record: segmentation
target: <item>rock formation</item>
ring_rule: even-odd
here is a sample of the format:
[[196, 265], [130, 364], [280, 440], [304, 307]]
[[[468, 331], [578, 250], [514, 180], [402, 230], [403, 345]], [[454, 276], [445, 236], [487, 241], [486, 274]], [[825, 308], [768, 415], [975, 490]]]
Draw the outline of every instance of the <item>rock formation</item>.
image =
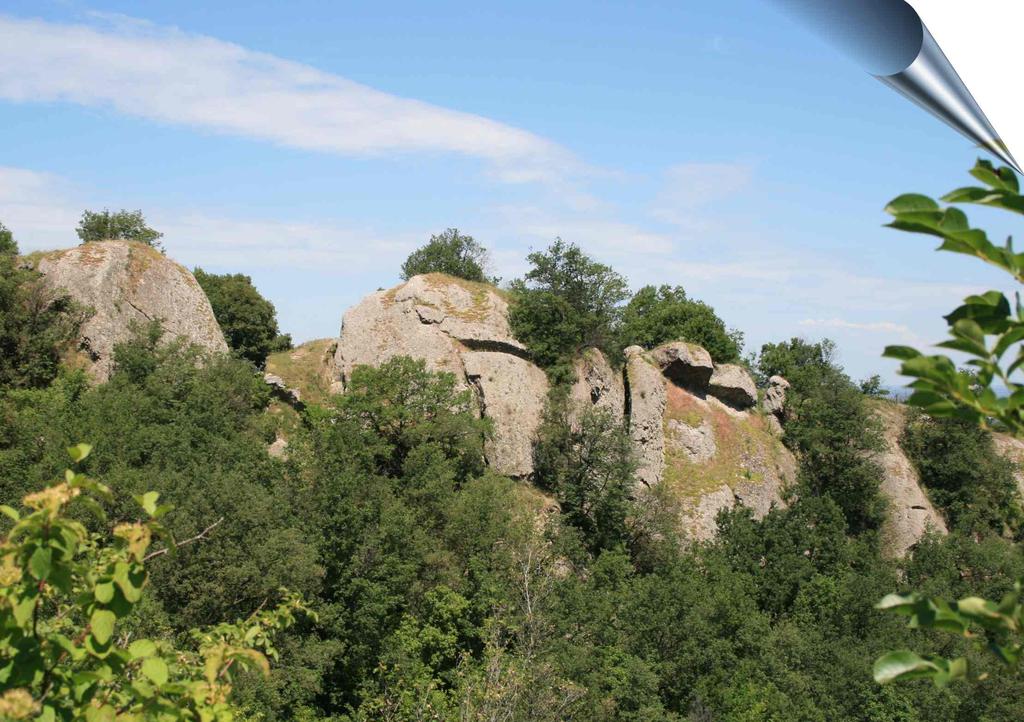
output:
[[573, 367], [576, 379], [570, 392], [570, 422], [575, 424], [580, 412], [590, 407], [608, 410], [617, 420], [622, 420], [625, 409], [625, 397], [622, 372], [614, 369], [600, 350], [595, 348], [588, 348], [582, 352]]
[[880, 490], [888, 503], [885, 520], [881, 530], [881, 542], [883, 551], [887, 556], [897, 558], [905, 556], [929, 529], [946, 534], [947, 528], [944, 520], [928, 499], [921, 486], [916, 470], [899, 445], [899, 438], [905, 424], [905, 408], [893, 402], [879, 401], [874, 404], [875, 413], [881, 421], [885, 448], [875, 457], [883, 470], [883, 479]]
[[525, 347], [513, 337], [509, 328], [507, 303], [498, 290], [486, 284], [470, 282], [440, 274], [418, 275], [391, 289], [371, 294], [345, 314], [332, 365], [338, 391], [342, 392], [355, 366], [379, 365], [391, 358], [404, 355], [424, 360], [430, 370], [451, 372], [460, 386], [476, 392], [480, 411], [494, 423], [494, 433], [486, 448], [489, 463], [497, 472], [521, 478], [532, 473], [532, 444], [540, 423], [548, 389], [547, 376], [527, 359]]
[[80, 304], [93, 310], [81, 329], [80, 344], [90, 375], [98, 382], [107, 381], [112, 369], [114, 346], [130, 338], [133, 326], [160, 319], [167, 337], [181, 337], [211, 352], [226, 352], [228, 348], [207, 298], [190, 272], [151, 247], [138, 243], [123, 241], [89, 242], [70, 249], [33, 255], [35, 268], [42, 273], [47, 285], [56, 292], [63, 292]]
[[758, 398], [752, 378], [741, 366], [728, 365], [715, 366], [705, 350], [692, 344], [671, 342], [646, 353], [639, 346], [626, 349], [627, 406], [630, 431], [639, 460], [638, 478], [648, 487], [665, 483], [680, 505], [681, 524], [690, 539], [707, 539], [715, 534], [717, 513], [738, 503], [748, 505], [759, 518], [782, 501], [782, 490], [796, 479], [796, 461], [771, 431], [765, 416], [751, 408]]

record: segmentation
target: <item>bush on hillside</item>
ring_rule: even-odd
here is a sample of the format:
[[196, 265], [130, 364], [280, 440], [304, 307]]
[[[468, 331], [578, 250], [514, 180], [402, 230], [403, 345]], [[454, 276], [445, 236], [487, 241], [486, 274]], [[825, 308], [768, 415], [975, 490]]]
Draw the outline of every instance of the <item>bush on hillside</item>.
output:
[[743, 333], [727, 327], [711, 306], [701, 301], [689, 298], [681, 286], [671, 287], [667, 285], [655, 286], [650, 285], [642, 288], [633, 296], [622, 312], [619, 346], [639, 345], [646, 349], [651, 349], [667, 341], [682, 340], [698, 344], [707, 350], [716, 363], [736, 362], [740, 357], [743, 341]]
[[401, 266], [401, 276], [404, 281], [416, 275], [431, 273], [442, 273], [471, 281], [497, 283], [498, 279], [489, 279], [486, 274], [488, 255], [487, 250], [470, 236], [459, 233], [458, 229], [450, 228], [440, 234], [433, 235], [428, 243], [412, 253]]
[[131, 211], [124, 210], [113, 212], [105, 209], [98, 212], [84, 211], [76, 230], [77, 234], [83, 243], [97, 241], [122, 240], [139, 242], [163, 250], [159, 239], [164, 235], [148, 226], [141, 210]]
[[74, 348], [80, 327], [87, 315], [85, 310], [65, 296], [56, 295], [44, 285], [36, 272], [20, 267], [17, 245], [10, 231], [0, 223], [0, 387], [27, 388], [45, 386], [57, 376], [62, 357]]
[[614, 356], [617, 325], [621, 312], [621, 303], [629, 297], [626, 279], [611, 268], [590, 258], [577, 245], [557, 239], [547, 250], [530, 253], [528, 259], [532, 267], [523, 278], [512, 282], [513, 301], [509, 315], [513, 333], [524, 342], [539, 365], [549, 368], [566, 363], [577, 351], [590, 346], [598, 347]]
[[274, 305], [260, 294], [253, 284], [250, 277], [242, 274], [213, 274], [196, 267], [193, 273], [209, 300], [216, 319], [230, 347], [240, 356], [262, 369], [270, 353], [290, 349], [292, 345], [290, 336], [280, 334]]

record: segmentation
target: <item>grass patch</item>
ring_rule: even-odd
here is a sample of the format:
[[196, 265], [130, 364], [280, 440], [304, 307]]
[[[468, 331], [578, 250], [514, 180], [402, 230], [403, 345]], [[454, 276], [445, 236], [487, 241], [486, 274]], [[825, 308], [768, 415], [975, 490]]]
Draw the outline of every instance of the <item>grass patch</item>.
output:
[[330, 359], [334, 351], [335, 339], [320, 339], [305, 343], [293, 349], [272, 354], [267, 358], [266, 371], [282, 378], [288, 387], [298, 389], [304, 403], [322, 404], [330, 395], [331, 381], [328, 374]]
[[[732, 487], [739, 483], [762, 483], [766, 476], [757, 468], [771, 465], [778, 468], [779, 441], [770, 433], [761, 417], [751, 413], [744, 418], [734, 416], [725, 410], [711, 405], [704, 405], [689, 393], [668, 383], [665, 422], [666, 440], [664, 482], [682, 498], [697, 499], [726, 485]], [[668, 422], [674, 419], [695, 428], [707, 420], [712, 426], [717, 450], [713, 458], [705, 462], [691, 462], [684, 450], [672, 448]]]

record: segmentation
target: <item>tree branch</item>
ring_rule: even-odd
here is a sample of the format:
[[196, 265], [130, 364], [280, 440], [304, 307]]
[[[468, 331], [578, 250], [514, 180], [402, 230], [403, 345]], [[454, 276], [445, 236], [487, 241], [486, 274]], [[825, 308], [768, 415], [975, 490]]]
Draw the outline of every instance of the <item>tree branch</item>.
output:
[[223, 516], [215, 522], [191, 538], [175, 543], [171, 546], [156, 550], [148, 554], [143, 558], [143, 563], [151, 559], [166, 554], [170, 551], [204, 539], [212, 530], [223, 522], [224, 518]]

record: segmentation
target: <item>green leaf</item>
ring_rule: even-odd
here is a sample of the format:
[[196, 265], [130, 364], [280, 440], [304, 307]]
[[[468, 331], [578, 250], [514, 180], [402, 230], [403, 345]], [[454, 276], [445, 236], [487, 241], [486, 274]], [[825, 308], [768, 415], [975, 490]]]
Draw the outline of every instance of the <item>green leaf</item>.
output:
[[11, 507], [7, 505], [0, 505], [0, 512], [11, 519], [16, 522], [20, 520], [20, 514], [16, 510]]
[[885, 357], [903, 360], [908, 360], [922, 355], [922, 353], [911, 347], [905, 346], [893, 345], [886, 347], [883, 353]]
[[116, 618], [115, 614], [111, 611], [104, 609], [97, 609], [93, 613], [90, 619], [91, 634], [100, 645], [104, 645], [112, 638]]
[[97, 584], [94, 589], [94, 596], [97, 601], [103, 604], [109, 603], [113, 598], [115, 589], [113, 582], [103, 582]]
[[29, 559], [28, 568], [30, 572], [36, 579], [45, 580], [49, 577], [52, 567], [52, 550], [48, 547], [37, 547]]
[[142, 659], [155, 655], [157, 650], [155, 645], [151, 640], [145, 639], [140, 639], [131, 643], [128, 650], [130, 655], [133, 659]]
[[910, 212], [929, 211], [935, 211], [939, 209], [938, 203], [929, 197], [919, 194], [903, 194], [894, 199], [885, 207], [885, 211], [891, 215], [897, 215]]
[[158, 657], [148, 657], [143, 661], [141, 669], [142, 673], [151, 681], [158, 686], [165, 684], [168, 678], [168, 668], [164, 660]]
[[157, 502], [160, 496], [158, 492], [151, 491], [135, 498], [142, 507], [150, 516], [154, 515], [157, 509]]
[[79, 463], [91, 454], [92, 446], [88, 444], [81, 443], [77, 445], [66, 449], [69, 455], [75, 463]]
[[882, 684], [898, 679], [930, 677], [941, 671], [936, 664], [908, 650], [901, 650], [887, 653], [876, 660], [873, 671], [875, 681]]

